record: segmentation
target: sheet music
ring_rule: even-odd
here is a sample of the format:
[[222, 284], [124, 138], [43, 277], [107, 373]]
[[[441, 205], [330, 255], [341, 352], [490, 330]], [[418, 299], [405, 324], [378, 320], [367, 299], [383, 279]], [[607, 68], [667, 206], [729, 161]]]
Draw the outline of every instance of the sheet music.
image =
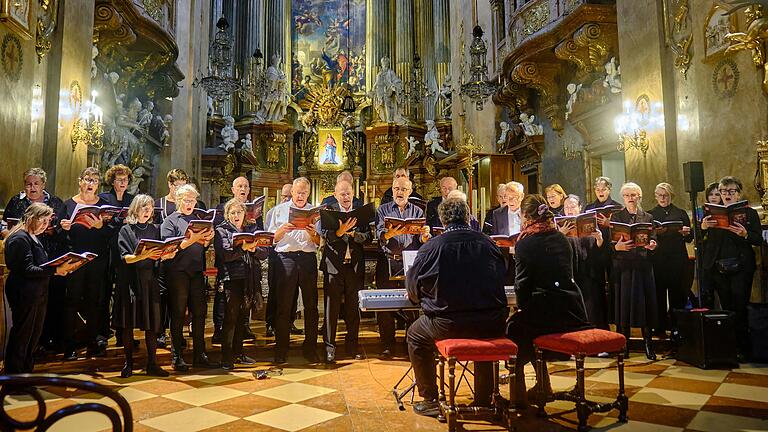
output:
[[407, 250], [402, 252], [403, 261], [404, 269], [404, 273], [407, 275], [409, 268], [413, 265], [418, 251], [416, 250]]

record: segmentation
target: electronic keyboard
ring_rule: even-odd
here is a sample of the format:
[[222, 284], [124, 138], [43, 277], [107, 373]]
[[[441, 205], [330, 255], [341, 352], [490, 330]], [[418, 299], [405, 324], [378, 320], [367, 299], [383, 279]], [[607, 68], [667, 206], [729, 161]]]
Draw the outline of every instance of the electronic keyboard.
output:
[[[364, 312], [371, 311], [390, 311], [413, 310], [419, 310], [421, 305], [414, 305], [408, 298], [406, 289], [376, 289], [374, 290], [362, 290], [358, 292], [360, 310]], [[513, 286], [505, 286], [504, 288], [507, 300], [507, 305], [512, 306], [516, 304], [516, 296]]]

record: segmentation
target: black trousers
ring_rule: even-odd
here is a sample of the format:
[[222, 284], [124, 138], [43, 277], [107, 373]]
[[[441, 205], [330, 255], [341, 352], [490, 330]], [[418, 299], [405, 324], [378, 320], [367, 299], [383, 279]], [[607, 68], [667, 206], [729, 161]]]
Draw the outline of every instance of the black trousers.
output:
[[656, 330], [669, 330], [675, 328], [674, 315], [670, 312], [675, 309], [681, 309], [685, 307], [690, 289], [690, 283], [686, 287], [687, 256], [672, 255], [653, 256], [654, 273], [656, 288], [657, 312], [659, 320]]
[[100, 257], [95, 259], [69, 275], [66, 285], [66, 291], [64, 323], [64, 337], [66, 350], [76, 349], [75, 333], [78, 319], [77, 314], [81, 311], [86, 321], [86, 332], [89, 345], [94, 345], [100, 332], [104, 328], [103, 317], [103, 309], [108, 307], [108, 300], [109, 280], [106, 273], [109, 261], [106, 257]]
[[[218, 286], [218, 282], [217, 285], [214, 296], [213, 311], [213, 317], [214, 331], [218, 332], [222, 330], [227, 308], [227, 302], [226, 285], [222, 286]], [[242, 319], [243, 331], [249, 326], [250, 313], [245, 313]], [[260, 281], [258, 281], [258, 285], [260, 285]]]
[[[276, 297], [277, 287], [277, 283], [275, 279], [275, 268], [279, 265], [276, 252], [271, 251], [268, 257], [268, 272], [267, 276], [269, 289], [268, 291], [266, 308], [265, 313], [265, 317], [266, 325], [274, 328], [274, 324], [277, 307], [277, 301]], [[292, 318], [291, 322], [293, 322], [297, 314], [298, 304], [298, 290], [294, 295], [292, 311]]]
[[61, 306], [66, 304], [66, 278], [61, 276], [54, 275], [49, 279], [47, 309], [41, 337], [41, 344], [54, 346], [58, 350], [62, 350], [64, 319], [64, 308]]
[[34, 364], [33, 352], [38, 343], [43, 329], [48, 301], [47, 293], [38, 294], [7, 292], [7, 296], [13, 319], [8, 341], [5, 357], [5, 370], [6, 374], [32, 373]]
[[276, 339], [275, 356], [285, 357], [288, 351], [290, 339], [290, 328], [293, 317], [293, 299], [296, 295], [297, 290], [301, 289], [304, 306], [304, 327], [305, 335], [303, 347], [305, 353], [316, 349], [319, 315], [317, 307], [318, 303], [317, 274], [317, 259], [315, 253], [303, 252], [279, 252], [275, 270], [275, 278], [277, 289], [275, 294], [277, 306], [274, 325]]
[[346, 265], [338, 274], [327, 274], [328, 282], [324, 289], [325, 305], [324, 313], [325, 331], [323, 338], [327, 352], [334, 352], [336, 347], [336, 335], [339, 315], [341, 311], [342, 298], [344, 303], [344, 318], [347, 330], [345, 343], [348, 347], [357, 348], [360, 322], [360, 315], [358, 309], [358, 292], [363, 286], [365, 277], [355, 273], [352, 265]]
[[174, 355], [181, 356], [182, 350], [183, 329], [185, 321], [185, 312], [188, 306], [192, 322], [193, 351], [195, 358], [205, 353], [204, 328], [205, 323], [206, 305], [204, 277], [202, 272], [191, 273], [175, 271], [167, 271], [166, 276], [166, 281], [168, 292], [168, 304], [170, 312], [170, 326], [173, 350]]
[[497, 312], [493, 311], [476, 312], [458, 320], [449, 318], [421, 316], [409, 327], [406, 338], [409, 356], [412, 365], [419, 394], [425, 399], [438, 399], [438, 388], [436, 378], [435, 358], [436, 354], [435, 341], [450, 338], [489, 338], [500, 337], [504, 335], [505, 309]]
[[755, 269], [751, 266], [732, 274], [723, 274], [719, 272], [714, 268], [709, 270], [708, 274], [712, 279], [713, 284], [723, 310], [733, 311], [735, 315], [736, 333], [739, 351], [743, 354], [748, 354], [750, 344], [748, 330], [747, 307], [751, 293], [753, 276]]
[[225, 307], [223, 319], [222, 336], [222, 362], [228, 363], [232, 363], [235, 356], [238, 356], [243, 353], [243, 347], [244, 327], [242, 324], [244, 318], [247, 318], [249, 311], [244, 302], [244, 294], [246, 283], [245, 279], [227, 281], [223, 282], [224, 288], [222, 292], [225, 302]]

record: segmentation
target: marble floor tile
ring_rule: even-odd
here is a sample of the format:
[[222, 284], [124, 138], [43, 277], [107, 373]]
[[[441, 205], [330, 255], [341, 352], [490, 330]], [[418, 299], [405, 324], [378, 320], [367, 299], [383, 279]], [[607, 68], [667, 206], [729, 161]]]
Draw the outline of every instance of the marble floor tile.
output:
[[140, 423], [144, 425], [149, 426], [163, 432], [195, 432], [232, 422], [238, 420], [238, 417], [231, 416], [211, 410], [199, 407], [192, 408], [141, 421]]
[[723, 414], [705, 411], [698, 412], [687, 428], [689, 430], [707, 432], [720, 432], [724, 431], [741, 432], [751, 432], [764, 431], [768, 430], [768, 420], [746, 417]]
[[701, 394], [682, 391], [652, 388], [644, 388], [630, 398], [630, 402], [639, 402], [656, 405], [662, 405], [671, 406], [688, 409], [699, 410], [706, 403], [710, 396]]
[[247, 394], [241, 391], [218, 386], [212, 386], [186, 390], [174, 393], [163, 395], [164, 398], [174, 400], [196, 406], [200, 406], [209, 404], [224, 400], [233, 398]]
[[295, 382], [291, 382], [291, 383], [265, 390], [256, 392], [254, 394], [284, 401], [291, 403], [295, 403], [334, 392], [335, 390], [323, 387], [316, 386]]
[[315, 425], [328, 421], [341, 416], [340, 414], [315, 408], [308, 407], [294, 404], [290, 404], [283, 407], [272, 410], [244, 418], [246, 420], [291, 432], [297, 431]]

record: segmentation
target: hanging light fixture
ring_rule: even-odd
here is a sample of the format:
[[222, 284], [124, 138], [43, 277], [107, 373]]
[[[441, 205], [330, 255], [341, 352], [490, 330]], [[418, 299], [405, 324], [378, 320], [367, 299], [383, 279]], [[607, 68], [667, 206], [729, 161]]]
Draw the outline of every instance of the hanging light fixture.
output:
[[473, 32], [473, 39], [469, 49], [470, 55], [470, 76], [469, 81], [460, 83], [460, 94], [469, 98], [475, 105], [477, 111], [482, 111], [485, 101], [497, 91], [498, 86], [496, 82], [489, 81], [488, 76], [488, 69], [486, 61], [487, 51], [487, 47], [483, 37], [483, 30], [479, 25], [475, 25]]
[[354, 113], [357, 109], [355, 101], [351, 95], [352, 91], [349, 82], [350, 77], [349, 73], [351, 62], [351, 54], [350, 47], [351, 31], [350, 6], [350, 1], [347, 0], [347, 34], [346, 49], [347, 60], [345, 74], [346, 72], [346, 79], [345, 83], [347, 90], [342, 103], [341, 110], [348, 114]]
[[202, 86], [208, 95], [215, 101], [218, 106], [224, 101], [230, 98], [232, 94], [241, 90], [242, 86], [239, 80], [233, 77], [232, 62], [232, 56], [233, 37], [228, 33], [229, 23], [223, 16], [216, 23], [217, 30], [211, 42], [209, 49], [209, 58], [208, 75], [202, 78], [196, 77], [192, 84], [195, 87]]

